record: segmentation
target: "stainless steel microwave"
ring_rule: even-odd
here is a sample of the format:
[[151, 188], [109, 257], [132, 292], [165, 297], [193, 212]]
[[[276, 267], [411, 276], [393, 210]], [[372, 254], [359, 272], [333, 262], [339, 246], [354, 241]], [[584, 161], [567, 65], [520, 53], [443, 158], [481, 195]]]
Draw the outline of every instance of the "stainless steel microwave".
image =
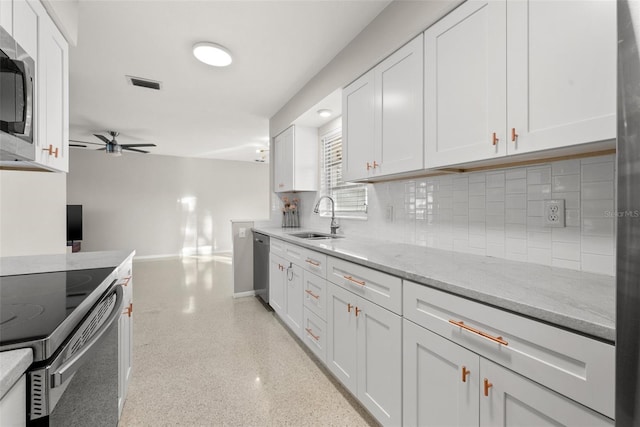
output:
[[0, 160], [6, 161], [11, 160], [35, 160], [34, 127], [34, 84], [35, 62], [11, 36], [4, 28], [0, 27]]

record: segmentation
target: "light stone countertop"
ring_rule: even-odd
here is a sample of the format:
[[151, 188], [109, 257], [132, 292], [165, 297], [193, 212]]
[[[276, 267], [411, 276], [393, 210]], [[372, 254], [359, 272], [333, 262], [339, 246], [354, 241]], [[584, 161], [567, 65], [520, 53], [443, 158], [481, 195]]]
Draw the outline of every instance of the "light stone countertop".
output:
[[117, 267], [130, 256], [135, 255], [135, 251], [100, 251], [96, 252], [83, 252], [59, 254], [6, 257], [0, 258], [0, 276], [50, 272], [113, 267]]
[[339, 239], [323, 240], [310, 240], [294, 237], [289, 234], [308, 230], [302, 229], [285, 229], [273, 227], [254, 227], [253, 229], [276, 238], [385, 272], [402, 278], [484, 303], [576, 332], [613, 343], [615, 339], [615, 277], [541, 265], [429, 248], [406, 244], [348, 236]]
[[20, 350], [15, 350], [0, 352], [0, 400], [20, 378], [31, 364], [33, 361], [32, 349], [18, 349]]

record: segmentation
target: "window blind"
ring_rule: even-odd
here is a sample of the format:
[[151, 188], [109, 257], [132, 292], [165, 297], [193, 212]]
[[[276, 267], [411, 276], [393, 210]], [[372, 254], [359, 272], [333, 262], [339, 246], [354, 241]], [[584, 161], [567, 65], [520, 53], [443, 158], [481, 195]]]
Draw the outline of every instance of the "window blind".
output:
[[[344, 183], [342, 175], [342, 130], [338, 129], [322, 137], [322, 162], [321, 185], [321, 193], [329, 195], [334, 199], [336, 215], [345, 216], [357, 216], [362, 217], [367, 211], [367, 189], [365, 184], [360, 184]], [[331, 214], [331, 209], [330, 202], [324, 199], [321, 208], [321, 214]]]

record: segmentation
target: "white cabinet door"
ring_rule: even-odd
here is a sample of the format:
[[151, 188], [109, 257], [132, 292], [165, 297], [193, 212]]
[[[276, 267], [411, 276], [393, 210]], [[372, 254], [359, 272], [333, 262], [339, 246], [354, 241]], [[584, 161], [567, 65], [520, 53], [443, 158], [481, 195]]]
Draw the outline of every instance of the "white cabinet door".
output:
[[479, 426], [479, 371], [480, 367], [479, 356], [405, 319], [403, 325], [403, 423], [408, 426]]
[[401, 317], [369, 301], [354, 295], [356, 302], [355, 316], [357, 320], [357, 397], [382, 425], [402, 425], [402, 322]]
[[13, 0], [13, 37], [21, 46], [36, 62], [36, 69], [38, 66], [37, 60], [38, 56], [38, 33], [41, 17], [45, 16], [46, 12], [44, 8], [38, 0]]
[[373, 152], [374, 142], [374, 105], [375, 101], [374, 82], [374, 74], [372, 70], [364, 75], [343, 90], [342, 101], [343, 156], [342, 171], [344, 181], [352, 181], [366, 178], [374, 174], [377, 167], [377, 162], [374, 166]]
[[276, 137], [275, 136], [274, 145], [275, 154], [274, 177], [274, 190], [277, 192], [290, 191], [293, 189], [294, 177], [293, 173], [294, 145], [294, 132], [293, 127], [290, 127]]
[[329, 283], [327, 290], [328, 297], [327, 328], [327, 357], [326, 362], [329, 369], [353, 394], [357, 395], [356, 369], [357, 357], [357, 320], [355, 314], [355, 301], [357, 297], [351, 293], [335, 285]]
[[[616, 52], [617, 44], [616, 21], [616, 2], [612, 0], [571, 2], [518, 0], [507, 2], [507, 70], [509, 153], [522, 153], [616, 138]], [[511, 136], [512, 128], [518, 136], [512, 141]]]
[[380, 175], [394, 174], [422, 169], [424, 165], [423, 118], [423, 86], [424, 82], [423, 67], [424, 58], [423, 37], [421, 34], [386, 59], [373, 70], [376, 89], [376, 107], [374, 159], [379, 165], [375, 172]]
[[301, 338], [303, 337], [303, 308], [304, 304], [303, 291], [304, 287], [303, 270], [300, 266], [291, 263], [285, 271], [286, 278], [285, 293], [286, 304], [284, 321], [295, 334]]
[[20, 378], [2, 398], [0, 401], [0, 425], [16, 427], [26, 426], [27, 420], [27, 408], [26, 375], [23, 374]]
[[67, 42], [51, 20], [47, 17], [42, 17], [40, 21], [38, 65], [38, 76], [39, 88], [37, 92], [38, 108], [37, 112], [38, 136], [36, 147], [36, 161], [49, 169], [66, 172], [68, 171], [68, 132], [69, 122], [68, 113], [69, 109], [68, 104], [68, 46]]
[[285, 272], [286, 268], [289, 264], [281, 257], [270, 252], [269, 265], [269, 304], [280, 317], [284, 317], [285, 313], [286, 302], [285, 299]]
[[13, 35], [13, 0], [0, 0], [0, 26], [6, 30], [10, 35]]
[[505, 135], [506, 123], [506, 1], [491, 1], [469, 0], [425, 31], [425, 166], [431, 168], [502, 156], [506, 153]]
[[556, 426], [560, 425], [581, 427], [592, 426], [614, 426], [613, 421], [575, 402], [517, 374], [485, 359], [481, 359], [480, 364], [481, 375], [480, 426]]

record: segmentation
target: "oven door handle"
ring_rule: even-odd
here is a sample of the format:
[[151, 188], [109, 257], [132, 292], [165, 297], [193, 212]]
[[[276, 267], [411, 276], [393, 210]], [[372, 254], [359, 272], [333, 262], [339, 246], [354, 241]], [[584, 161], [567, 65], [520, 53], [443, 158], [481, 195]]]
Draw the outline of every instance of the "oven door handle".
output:
[[112, 289], [115, 288], [116, 298], [114, 309], [107, 319], [100, 327], [82, 349], [62, 365], [55, 370], [51, 375], [52, 388], [55, 388], [65, 383], [84, 363], [89, 358], [90, 358], [98, 347], [102, 339], [107, 337], [105, 334], [120, 315], [123, 309], [124, 295], [123, 285], [116, 284]]

